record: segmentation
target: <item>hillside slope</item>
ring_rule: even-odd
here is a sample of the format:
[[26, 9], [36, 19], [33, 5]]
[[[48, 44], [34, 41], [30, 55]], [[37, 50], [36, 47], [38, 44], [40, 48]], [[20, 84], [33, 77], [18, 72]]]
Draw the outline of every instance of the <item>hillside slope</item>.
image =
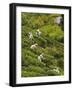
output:
[[[22, 34], [21, 32], [22, 46], [22, 56], [21, 54], [22, 63], [21, 76], [23, 77], [27, 77], [44, 76], [53, 76], [64, 75], [64, 35], [63, 24], [63, 20], [64, 16], [60, 14], [47, 14], [31, 13], [26, 13], [22, 12], [21, 17], [22, 15], [21, 19], [22, 23], [21, 22], [22, 28], [21, 26]], [[55, 21], [57, 17], [62, 17], [62, 22], [59, 23], [55, 22]], [[34, 45], [35, 45], [37, 46], [34, 49], [30, 47]], [[42, 56], [43, 57], [39, 60], [38, 58], [41, 54]], [[38, 31], [39, 28], [40, 33], [36, 32]], [[29, 37], [31, 34], [31, 38]]]

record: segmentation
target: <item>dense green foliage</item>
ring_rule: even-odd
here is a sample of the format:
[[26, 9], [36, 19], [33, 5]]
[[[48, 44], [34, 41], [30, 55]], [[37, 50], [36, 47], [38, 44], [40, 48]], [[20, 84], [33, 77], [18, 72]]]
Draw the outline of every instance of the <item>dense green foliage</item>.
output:
[[[54, 20], [57, 16], [62, 16], [62, 18], [64, 18], [63, 15], [59, 14], [48, 14], [32, 13], [26, 13], [22, 12], [21, 17], [21, 22], [22, 20], [21, 26], [22, 34], [21, 32], [22, 45], [22, 49], [21, 53], [22, 51], [21, 57], [22, 61], [21, 76], [23, 77], [27, 77], [44, 76], [53, 76], [64, 75], [64, 36], [63, 23], [59, 24], [55, 23]], [[43, 53], [43, 57], [41, 63], [38, 59], [38, 56], [42, 53]], [[39, 29], [41, 31], [41, 35], [37, 37], [36, 34], [37, 29]], [[38, 44], [36, 48], [34, 49], [30, 49], [31, 45], [35, 44], [36, 43]], [[33, 36], [33, 38], [31, 39], [29, 39], [29, 32], [32, 32]]]

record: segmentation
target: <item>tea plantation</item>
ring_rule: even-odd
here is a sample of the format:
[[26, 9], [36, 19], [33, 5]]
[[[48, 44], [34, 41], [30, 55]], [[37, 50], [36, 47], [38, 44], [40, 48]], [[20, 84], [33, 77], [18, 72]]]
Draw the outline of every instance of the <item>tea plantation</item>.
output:
[[[30, 77], [47, 76], [57, 76], [64, 75], [64, 32], [63, 25], [64, 27], [63, 22], [64, 16], [60, 14], [52, 14], [36, 13], [28, 13], [22, 12], [21, 15], [21, 41], [22, 39], [21, 47], [22, 45], [21, 50], [21, 65], [22, 63], [21, 70], [21, 76], [24, 77]], [[62, 17], [62, 20], [61, 21], [57, 23], [57, 19], [56, 18], [58, 17]], [[38, 58], [42, 53], [43, 57], [39, 60]], [[37, 34], [37, 30], [39, 29], [39, 31]], [[32, 49], [31, 47], [32, 45]], [[34, 46], [36, 47], [33, 47]]]

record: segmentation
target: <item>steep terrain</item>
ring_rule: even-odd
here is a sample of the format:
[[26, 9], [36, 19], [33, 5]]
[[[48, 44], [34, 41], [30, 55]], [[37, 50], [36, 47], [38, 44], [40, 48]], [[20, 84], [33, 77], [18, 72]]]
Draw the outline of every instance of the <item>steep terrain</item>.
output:
[[[21, 26], [22, 24], [21, 31], [22, 29], [21, 33], [22, 45], [22, 53], [21, 57], [22, 61], [21, 60], [22, 64], [21, 75], [23, 77], [27, 77], [44, 76], [53, 76], [64, 75], [64, 35], [63, 24], [63, 20], [64, 16], [60, 14], [44, 14], [40, 13], [42, 14], [36, 13], [26, 13], [22, 12], [21, 17], [21, 22], [22, 20]], [[60, 23], [57, 23], [56, 20], [57, 17], [62, 17], [62, 19]], [[43, 58], [42, 56], [41, 61], [37, 58], [42, 54]], [[31, 46], [37, 44], [35, 48], [32, 49]], [[38, 32], [37, 34], [38, 30], [38, 28], [41, 33], [39, 34]], [[30, 39], [29, 36], [29, 35], [32, 34], [31, 37]], [[30, 34], [28, 33], [30, 32]]]

